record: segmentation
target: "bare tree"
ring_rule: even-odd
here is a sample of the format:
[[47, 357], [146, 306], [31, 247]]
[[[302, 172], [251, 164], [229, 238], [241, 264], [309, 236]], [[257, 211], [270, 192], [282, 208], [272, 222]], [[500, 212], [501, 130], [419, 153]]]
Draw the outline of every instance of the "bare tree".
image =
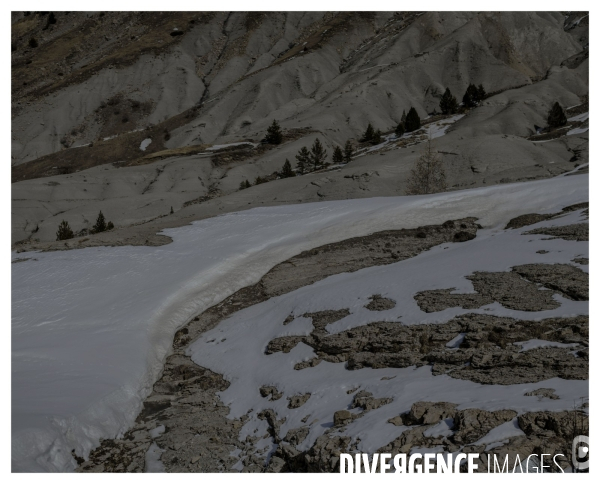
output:
[[446, 182], [446, 175], [442, 160], [438, 152], [433, 149], [431, 141], [431, 136], [429, 135], [425, 152], [420, 156], [412, 170], [407, 185], [406, 194], [410, 195], [427, 194], [435, 193], [445, 191], [447, 187]]

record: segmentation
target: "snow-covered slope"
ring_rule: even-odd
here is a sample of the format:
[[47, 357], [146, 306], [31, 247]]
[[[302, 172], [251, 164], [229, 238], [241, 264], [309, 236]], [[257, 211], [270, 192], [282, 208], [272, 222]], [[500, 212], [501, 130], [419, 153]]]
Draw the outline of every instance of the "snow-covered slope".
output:
[[[520, 184], [497, 186], [428, 196], [379, 198], [256, 209], [197, 222], [189, 226], [165, 231], [175, 242], [161, 247], [92, 248], [62, 252], [13, 254], [13, 259], [29, 259], [12, 265], [12, 455], [14, 471], [71, 470], [76, 466], [70, 449], [85, 457], [101, 437], [114, 437], [130, 426], [159, 374], [176, 329], [192, 317], [241, 288], [258, 281], [272, 266], [306, 249], [351, 237], [387, 229], [410, 228], [468, 216], [478, 217], [485, 230], [471, 243], [451, 250], [459, 258], [461, 250], [478, 254], [466, 268], [451, 267], [439, 274], [449, 280], [435, 282], [424, 277], [414, 279], [419, 288], [431, 288], [443, 282], [459, 287], [465, 271], [479, 269], [478, 262], [492, 264], [485, 250], [498, 250], [505, 255], [496, 262], [504, 268], [524, 260], [531, 249], [509, 254], [502, 251], [501, 225], [514, 216], [529, 212], [553, 213], [568, 205], [588, 200], [588, 175], [578, 175]], [[350, 275], [331, 278], [348, 285], [347, 297], [364, 297], [378, 291], [386, 294], [385, 286], [360, 290], [366, 283], [357, 279], [360, 274], [380, 286], [384, 281], [374, 268]], [[194, 358], [200, 360], [203, 352], [234, 350], [237, 337], [254, 324], [248, 312], [245, 323], [225, 346], [207, 346], [203, 337], [195, 347]], [[414, 265], [415, 273], [425, 273], [418, 264], [435, 264], [446, 250], [439, 248], [402, 264]], [[247, 311], [262, 311], [265, 318], [261, 331], [274, 332], [274, 325], [267, 317], [275, 303], [270, 301]], [[239, 379], [241, 369], [228, 367], [223, 360], [212, 358], [210, 363], [233, 379]], [[586, 383], [572, 382], [558, 390], [580, 394]], [[239, 362], [264, 345], [265, 334], [255, 340]], [[462, 382], [452, 384], [458, 393], [462, 387], [476, 397], [475, 383]], [[418, 322], [418, 315], [405, 306], [401, 315], [408, 322]], [[582, 306], [573, 303], [561, 308], [569, 314], [583, 312]], [[399, 298], [407, 296], [407, 286], [388, 287]], [[249, 402], [241, 399], [231, 411], [238, 414]], [[423, 372], [423, 389], [429, 384], [425, 369], [400, 371]], [[567, 245], [557, 257], [561, 260], [571, 255]], [[230, 320], [213, 331], [230, 331]], [[307, 353], [286, 355], [302, 360]], [[239, 384], [233, 382], [230, 392], [240, 391]], [[289, 295], [288, 303], [293, 306], [295, 296]], [[317, 291], [313, 286], [298, 291]], [[448, 309], [443, 317], [456, 313]], [[344, 324], [353, 324], [351, 315]], [[393, 272], [395, 265], [384, 269]], [[358, 420], [361, 426], [369, 419]], [[362, 378], [360, 371], [353, 378]]]
[[[465, 277], [477, 271], [501, 272], [517, 265], [535, 262], [567, 264], [576, 257], [587, 257], [589, 243], [548, 238], [544, 235], [522, 235], [532, 229], [581, 223], [581, 213], [573, 212], [567, 216], [514, 230], [485, 229], [478, 232], [476, 239], [462, 244], [446, 243], [401, 262], [337, 275], [238, 312], [192, 344], [189, 351], [195, 363], [223, 375], [232, 384], [220, 395], [223, 402], [231, 408], [231, 418], [250, 416], [239, 437], [264, 435], [268, 428], [267, 422], [259, 417], [261, 411], [272, 408], [280, 419], [285, 419], [278, 432], [282, 439], [289, 430], [307, 426], [307, 415], [310, 432], [298, 449], [307, 450], [324, 431], [332, 426], [335, 411], [349, 409], [355, 397], [351, 390], [359, 388], [373, 394], [373, 398], [393, 398], [392, 402], [363, 416], [350, 424], [344, 434], [360, 440], [359, 451], [373, 453], [402, 434], [408, 427], [390, 425], [387, 420], [410, 410], [412, 404], [421, 401], [441, 401], [459, 404], [459, 408], [477, 408], [490, 411], [510, 409], [520, 412], [546, 410], [570, 410], [574, 400], [588, 397], [588, 381], [554, 378], [534, 383], [507, 385], [485, 385], [444, 375], [433, 376], [431, 366], [400, 368], [365, 368], [348, 371], [346, 364], [322, 361], [318, 366], [297, 370], [295, 364], [318, 357], [314, 349], [301, 342], [288, 353], [264, 354], [269, 342], [281, 336], [308, 335], [313, 328], [310, 318], [302, 317], [305, 313], [349, 309], [349, 315], [325, 327], [329, 335], [374, 322], [387, 321], [408, 324], [443, 323], [460, 314], [475, 313], [527, 320], [588, 314], [588, 301], [573, 301], [560, 296], [554, 296], [561, 306], [552, 310], [530, 312], [507, 309], [497, 302], [476, 309], [450, 308], [442, 311], [427, 313], [420, 309], [413, 295], [419, 291], [456, 287], [454, 293], [473, 293], [473, 285]], [[560, 399], [533, 403], [524, 393], [547, 387], [555, 388]], [[395, 301], [395, 308], [372, 312], [365, 307], [374, 293]], [[264, 386], [273, 386], [284, 396], [276, 401], [263, 398], [258, 389]], [[301, 408], [289, 409], [287, 397], [312, 394]], [[523, 344], [525, 349], [558, 343], [532, 340]], [[271, 436], [256, 443], [257, 448], [271, 449]], [[281, 323], [294, 314], [294, 320], [286, 325]]]

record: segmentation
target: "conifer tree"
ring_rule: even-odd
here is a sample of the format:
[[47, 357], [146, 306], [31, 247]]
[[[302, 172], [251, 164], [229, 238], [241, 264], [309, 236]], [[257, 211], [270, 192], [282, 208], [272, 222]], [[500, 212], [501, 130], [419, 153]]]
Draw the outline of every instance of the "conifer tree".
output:
[[257, 176], [255, 180], [255, 185], [257, 185], [262, 184], [267, 182], [268, 181], [264, 178], [260, 176]]
[[295, 172], [292, 170], [291, 165], [288, 159], [286, 159], [284, 164], [280, 173], [281, 178], [286, 178], [295, 176]]
[[333, 152], [332, 157], [332, 162], [336, 164], [343, 163], [344, 159], [344, 155], [340, 146], [336, 146]]
[[405, 126], [405, 132], [413, 132], [421, 127], [420, 119], [416, 110], [414, 107], [411, 107], [406, 117]]
[[555, 128], [563, 126], [567, 123], [567, 119], [565, 114], [562, 108], [556, 101], [548, 113], [547, 123], [550, 128]]
[[446, 175], [442, 160], [438, 153], [432, 148], [431, 137], [429, 137], [425, 152], [420, 156], [411, 172], [407, 185], [406, 193], [409, 195], [426, 194], [441, 192], [446, 190]]
[[267, 130], [267, 134], [265, 138], [268, 144], [279, 144], [282, 142], [283, 136], [281, 132], [281, 128], [276, 120], [274, 120]]
[[452, 114], [456, 113], [458, 106], [457, 100], [452, 94], [449, 88], [446, 89], [440, 101], [440, 108], [443, 114]]
[[346, 163], [350, 162], [354, 153], [353, 146], [349, 139], [345, 144], [344, 151], [344, 160]]
[[478, 101], [480, 102], [485, 98], [486, 94], [486, 92], [482, 84], [479, 84], [478, 88]]
[[114, 225], [111, 220], [107, 223], [106, 230], [110, 230], [114, 229]]
[[56, 239], [57, 241], [70, 239], [74, 237], [73, 231], [71, 229], [67, 221], [63, 220], [59, 225], [58, 230], [56, 234], [57, 238]]
[[316, 138], [311, 148], [310, 157], [310, 162], [314, 170], [317, 170], [320, 166], [324, 164], [327, 155], [327, 151], [326, 151], [318, 138]]
[[249, 188], [251, 187], [251, 183], [246, 179], [245, 184], [245, 188]]
[[302, 175], [306, 173], [309, 169], [310, 157], [310, 153], [306, 147], [302, 147], [298, 153], [295, 157], [297, 161], [296, 169], [298, 173]]
[[404, 135], [405, 131], [405, 127], [403, 122], [400, 122], [396, 128], [395, 131], [396, 136], [399, 138]]
[[239, 188], [239, 190], [242, 190], [246, 188], [246, 183], [247, 179], [245, 182], [243, 179], [240, 183]]
[[103, 211], [100, 211], [95, 224], [93, 227], [93, 231], [94, 233], [98, 233], [102, 232], [106, 230], [106, 223], [105, 218], [102, 212]]
[[372, 138], [371, 140], [371, 144], [375, 145], [381, 143], [382, 141], [382, 134], [380, 130], [378, 128], [374, 133]]
[[374, 135], [375, 131], [371, 123], [369, 123], [363, 136], [361, 140], [362, 141], [371, 141]]
[[474, 84], [470, 84], [467, 89], [463, 97], [463, 103], [465, 107], [470, 108], [477, 106], [479, 102], [479, 93], [478, 89]]
[[406, 120], [406, 113], [404, 109], [403, 112], [401, 119], [401, 123], [404, 127], [405, 126]]
[[172, 205], [170, 209], [170, 214], [173, 214], [174, 213]]

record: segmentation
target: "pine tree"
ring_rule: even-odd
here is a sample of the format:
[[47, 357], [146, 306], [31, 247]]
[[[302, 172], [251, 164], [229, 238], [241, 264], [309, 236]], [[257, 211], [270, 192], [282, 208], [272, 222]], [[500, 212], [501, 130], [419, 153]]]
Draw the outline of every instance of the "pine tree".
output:
[[371, 140], [371, 144], [376, 145], [376, 144], [380, 144], [382, 141], [382, 134], [380, 130], [378, 128], [374, 133], [372, 138]]
[[268, 144], [281, 144], [283, 137], [280, 127], [276, 120], [274, 120], [267, 130], [267, 134], [265, 138]]
[[345, 144], [344, 151], [344, 160], [346, 163], [350, 162], [354, 153], [353, 146], [349, 139]]
[[311, 148], [310, 157], [310, 162], [313, 166], [315, 171], [322, 165], [324, 164], [327, 155], [327, 151], [323, 147], [323, 146], [318, 138], [316, 138]]
[[479, 84], [478, 88], [478, 101], [481, 102], [486, 96], [486, 92], [482, 84]]
[[102, 232], [106, 230], [106, 223], [105, 218], [101, 210], [93, 227], [93, 231], [94, 233], [98, 233]]
[[111, 220], [107, 223], [106, 230], [110, 230], [114, 229], [114, 225]]
[[251, 187], [251, 183], [246, 179], [245, 184], [245, 188], [249, 188]]
[[255, 180], [255, 185], [257, 185], [265, 183], [269, 181], [264, 178], [260, 176], [257, 176]]
[[440, 107], [443, 114], [452, 114], [456, 113], [458, 106], [457, 100], [452, 94], [449, 88], [446, 89], [440, 101]]
[[416, 110], [414, 107], [411, 107], [406, 117], [406, 120], [404, 124], [406, 132], [413, 132], [421, 127], [420, 119]]
[[241, 181], [239, 186], [239, 190], [242, 190], [246, 188], [246, 185], [245, 181]]
[[281, 178], [295, 177], [295, 172], [292, 170], [291, 165], [288, 159], [286, 159], [284, 164], [280, 173]]
[[467, 89], [463, 97], [463, 103], [465, 107], [470, 108], [477, 106], [480, 100], [478, 88], [474, 84], [470, 84]]
[[174, 213], [173, 208], [171, 205], [170, 210], [170, 214], [173, 214]]
[[399, 138], [404, 135], [405, 131], [405, 127], [403, 122], [400, 122], [396, 128], [395, 131], [396, 136]]
[[302, 175], [308, 171], [309, 167], [310, 157], [310, 153], [306, 147], [302, 147], [298, 153], [295, 157], [297, 161], [296, 169], [298, 173]]
[[344, 155], [340, 146], [336, 146], [333, 152], [332, 158], [332, 162], [336, 164], [338, 164], [343, 163], [344, 159]]
[[71, 229], [67, 221], [63, 220], [59, 225], [58, 230], [56, 234], [57, 238], [56, 239], [57, 241], [70, 239], [74, 237], [73, 231]]
[[429, 137], [426, 150], [419, 158], [415, 164], [407, 183], [406, 193], [409, 195], [428, 194], [445, 191], [446, 189], [446, 176], [442, 160], [438, 153], [432, 147], [431, 138]]
[[403, 112], [401, 119], [401, 123], [404, 127], [406, 123], [406, 113], [404, 109]]
[[366, 141], [371, 141], [373, 137], [375, 132], [373, 126], [369, 123], [363, 136], [361, 140], [361, 141], [365, 142]]
[[549, 128], [555, 128], [563, 126], [567, 123], [567, 119], [565, 114], [562, 108], [557, 101], [555, 102], [548, 114], [547, 120]]

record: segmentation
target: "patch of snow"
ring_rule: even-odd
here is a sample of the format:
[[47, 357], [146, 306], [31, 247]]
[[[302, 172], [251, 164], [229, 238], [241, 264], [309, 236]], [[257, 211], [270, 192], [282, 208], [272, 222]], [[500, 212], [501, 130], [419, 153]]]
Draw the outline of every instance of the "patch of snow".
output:
[[454, 434], [453, 430], [454, 424], [454, 419], [450, 418], [446, 418], [437, 424], [423, 432], [424, 437], [448, 437]]
[[152, 140], [151, 138], [145, 138], [141, 143], [139, 148], [141, 151], [145, 151], [147, 147], [151, 144]]
[[145, 455], [145, 468], [144, 472], [149, 473], [164, 473], [165, 469], [164, 464], [159, 460], [164, 450], [160, 448], [157, 444], [153, 442], [149, 448]]
[[158, 437], [164, 433], [165, 431], [165, 427], [164, 425], [160, 425], [154, 429], [150, 430], [149, 435], [150, 433], [150, 437], [154, 439]]
[[464, 340], [466, 333], [461, 333], [458, 335], [446, 344], [446, 347], [451, 348], [458, 348], [460, 345]]
[[208, 148], [207, 147], [207, 151], [212, 151], [235, 146], [248, 145], [255, 147], [257, 146], [256, 144], [249, 142], [238, 142], [234, 143], [217, 145], [214, 145]]
[[571, 135], [583, 134], [589, 130], [589, 127], [578, 127], [580, 128], [575, 128], [568, 131], [567, 134], [568, 136]]
[[507, 440], [513, 437], [524, 436], [525, 434], [520, 428], [517, 421], [517, 417], [496, 427], [483, 437], [473, 444], [475, 446], [494, 443]]
[[589, 112], [586, 112], [570, 118], [568, 118], [568, 121], [580, 121], [582, 122], [588, 119], [589, 117]]
[[[301, 344], [288, 354], [264, 355], [264, 347], [273, 336], [289, 329], [281, 323], [292, 312], [297, 315], [322, 308], [349, 307], [352, 314], [327, 329], [337, 331], [371, 321], [378, 317], [363, 307], [374, 292], [394, 298], [398, 304], [389, 317], [401, 316], [404, 323], [443, 321], [465, 310], [454, 308], [437, 313], [422, 314], [397, 272], [410, 269], [416, 290], [450, 287], [472, 291], [472, 285], [463, 276], [474, 270], [504, 270], [512, 264], [528, 262], [538, 249], [552, 248], [552, 262], [568, 263], [575, 256], [587, 254], [588, 243], [519, 235], [524, 230], [502, 231], [507, 220], [523, 213], [548, 213], [588, 199], [588, 174], [413, 197], [390, 197], [259, 208], [200, 221], [187, 226], [162, 231], [174, 241], [162, 247], [99, 247], [57, 252], [11, 254], [11, 258], [33, 257], [38, 260], [12, 264], [12, 395], [12, 471], [68, 471], [77, 467], [70, 450], [86, 458], [100, 440], [124, 433], [134, 421], [161, 370], [176, 330], [196, 315], [244, 287], [255, 283], [273, 266], [305, 250], [344, 239], [380, 231], [415, 227], [475, 215], [484, 228], [472, 242], [442, 245], [401, 263], [335, 276], [237, 313], [201, 338], [192, 348], [193, 360], [208, 360], [205, 366], [223, 372], [232, 385], [220, 396], [231, 406], [233, 416], [254, 407], [253, 418], [246, 423], [245, 433], [259, 427], [254, 415], [265, 403], [258, 393], [259, 382], [274, 367], [269, 383], [284, 381], [283, 392], [314, 391], [308, 402], [297, 410], [287, 409], [286, 399], [268, 403], [280, 414], [288, 413], [284, 433], [312, 410], [319, 422], [311, 426], [308, 443], [326, 429], [334, 411], [346, 407], [354, 398], [345, 391], [358, 385], [380, 397], [393, 391], [394, 401], [354, 421], [349, 427], [367, 449], [398, 436], [402, 429], [380, 420], [408, 410], [415, 399], [450, 398], [456, 403], [487, 408], [532, 408], [520, 385], [497, 387], [432, 375], [430, 368], [344, 370], [343, 365], [324, 362], [302, 371], [293, 371], [293, 363], [314, 356], [312, 348]], [[587, 395], [587, 382], [555, 379], [539, 385], [554, 388], [562, 399], [533, 404], [559, 410], [575, 397]], [[587, 313], [587, 303], [562, 299], [558, 310], [536, 313], [513, 311], [490, 304], [493, 314], [530, 318]], [[267, 364], [243, 383], [244, 371]], [[224, 336], [232, 337], [217, 345], [207, 342], [215, 335]], [[498, 251], [498, 257], [489, 258], [489, 250]], [[400, 378], [382, 382], [383, 376]], [[255, 311], [264, 311], [262, 322]]]
[[544, 347], [551, 347], [566, 348], [578, 346], [578, 343], [569, 343], [571, 344], [544, 340], [533, 339], [528, 341], [520, 342], [515, 342], [514, 345], [520, 345], [521, 347], [520, 352], [522, 352], [537, 348]]
[[434, 139], [445, 135], [449, 127], [457, 121], [464, 117], [464, 114], [459, 114], [433, 123], [427, 127], [430, 133], [431, 139]]

